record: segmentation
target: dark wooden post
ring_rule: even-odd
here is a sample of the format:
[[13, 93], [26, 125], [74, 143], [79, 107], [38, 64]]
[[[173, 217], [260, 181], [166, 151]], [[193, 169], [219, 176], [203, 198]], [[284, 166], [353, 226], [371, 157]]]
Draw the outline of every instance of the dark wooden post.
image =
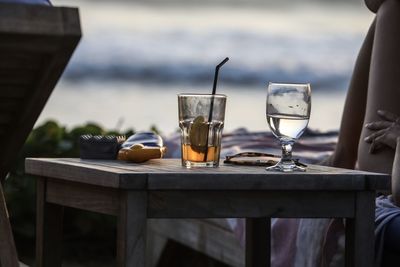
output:
[[120, 211], [118, 216], [117, 235], [117, 267], [145, 267], [146, 245], [147, 217], [147, 192], [143, 191], [127, 191], [120, 194]]
[[246, 244], [245, 259], [246, 267], [263, 267], [270, 266], [271, 262], [270, 257], [270, 252], [271, 248], [270, 244], [271, 228], [271, 223], [270, 218], [246, 218]]
[[[42, 110], [46, 102], [59, 79], [79, 41], [81, 34], [79, 15], [77, 8], [50, 7], [38, 5], [29, 5], [8, 3], [0, 3], [0, 100], [1, 116], [0, 135], [8, 138], [1, 138], [0, 143], [1, 148], [0, 155], [0, 183], [4, 182], [5, 177], [11, 168]], [[2, 190], [1, 189], [0, 204], [0, 261], [3, 267], [18, 266], [17, 255]], [[57, 214], [62, 214], [62, 209], [55, 206], [46, 206], [43, 200], [43, 206], [38, 205], [42, 216], [46, 216], [46, 212]], [[52, 225], [53, 221], [47, 221], [46, 217], [39, 217], [38, 222]], [[48, 225], [39, 225], [38, 232], [42, 234]], [[57, 250], [54, 254], [54, 247], [50, 248], [52, 255], [58, 255]], [[39, 254], [42, 255], [43, 247], [39, 247]], [[44, 259], [40, 255], [39, 262]], [[43, 241], [47, 240], [47, 235]]]
[[38, 177], [37, 182], [37, 220], [36, 229], [36, 267], [61, 267], [62, 263], [62, 247], [63, 215], [64, 208], [61, 206], [49, 203], [46, 202], [46, 178], [42, 177]]
[[374, 266], [374, 253], [370, 253], [374, 251], [374, 231], [375, 227], [374, 223], [375, 205], [375, 191], [367, 191], [365, 192], [360, 192], [356, 193], [355, 210], [355, 218], [346, 218], [346, 267], [352, 266], [356, 267], [361, 266], [366, 267], [370, 267]]
[[5, 267], [18, 267], [19, 265], [18, 260], [17, 253], [10, 223], [8, 219], [8, 214], [2, 186], [0, 183], [0, 266]]

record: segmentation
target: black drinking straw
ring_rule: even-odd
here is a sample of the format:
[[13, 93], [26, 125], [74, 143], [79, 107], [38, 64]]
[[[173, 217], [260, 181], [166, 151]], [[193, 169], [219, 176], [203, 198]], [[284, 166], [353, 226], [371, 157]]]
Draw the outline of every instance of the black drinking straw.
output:
[[[227, 56], [223, 61], [216, 66], [214, 78], [213, 88], [212, 95], [215, 95], [216, 93], [217, 82], [218, 80], [219, 70], [229, 59]], [[210, 113], [211, 114], [212, 112], [212, 107]]]
[[[219, 73], [219, 69], [230, 59], [227, 57], [225, 59], [216, 66], [215, 71], [213, 86], [211, 102], [210, 107], [209, 115], [208, 119], [208, 123], [210, 123], [211, 123], [212, 119], [213, 110], [214, 100], [214, 95], [216, 94], [216, 90]], [[204, 157], [204, 161], [207, 161], [208, 148], [209, 130], [209, 124], [208, 124], [208, 128], [206, 142], [206, 148]]]

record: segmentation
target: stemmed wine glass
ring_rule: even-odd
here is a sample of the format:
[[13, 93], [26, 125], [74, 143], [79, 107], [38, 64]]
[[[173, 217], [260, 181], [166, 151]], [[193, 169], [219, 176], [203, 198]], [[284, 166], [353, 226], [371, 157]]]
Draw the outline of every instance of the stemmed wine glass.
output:
[[266, 168], [266, 170], [287, 172], [296, 171], [305, 171], [305, 168], [297, 165], [295, 163], [292, 159], [292, 147], [295, 142], [304, 132], [309, 122], [311, 107], [311, 89], [310, 84], [295, 84], [269, 83], [267, 92], [266, 111], [267, 122], [272, 132], [280, 141], [282, 148], [282, 155], [281, 159], [276, 165]]

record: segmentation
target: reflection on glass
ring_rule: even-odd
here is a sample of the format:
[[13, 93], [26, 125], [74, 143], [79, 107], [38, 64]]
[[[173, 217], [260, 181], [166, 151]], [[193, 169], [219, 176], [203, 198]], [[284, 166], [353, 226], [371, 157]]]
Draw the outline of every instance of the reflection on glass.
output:
[[311, 89], [310, 84], [288, 84], [270, 83], [268, 87], [267, 93], [266, 114], [267, 122], [272, 132], [280, 141], [282, 148], [282, 158], [276, 165], [266, 168], [267, 170], [274, 171], [282, 171], [286, 172], [293, 171], [305, 171], [305, 167], [297, 166], [292, 159], [292, 147], [296, 140], [302, 135], [306, 128], [310, 117], [311, 105]]

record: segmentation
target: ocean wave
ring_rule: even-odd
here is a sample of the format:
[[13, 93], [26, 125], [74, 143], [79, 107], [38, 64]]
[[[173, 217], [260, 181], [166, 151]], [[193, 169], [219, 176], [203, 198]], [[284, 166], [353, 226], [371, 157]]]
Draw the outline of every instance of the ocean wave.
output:
[[[162, 64], [142, 66], [115, 64], [109, 64], [105, 66], [100, 65], [80, 64], [68, 69], [64, 76], [67, 80], [79, 82], [83, 80], [114, 80], [130, 82], [169, 84], [193, 84], [197, 85], [212, 84], [214, 72], [213, 66], [204, 65], [182, 64], [178, 65], [168, 64]], [[343, 88], [348, 81], [350, 76], [350, 72], [342, 73], [321, 73], [312, 68], [305, 66], [300, 66], [296, 69], [286, 69], [280, 66], [273, 68], [268, 68], [268, 71], [263, 71], [251, 69], [244, 69], [232, 67], [224, 67], [220, 74], [219, 82], [230, 85], [263, 86], [271, 81], [280, 82], [309, 82], [313, 84], [315, 88]]]
[[[128, 26], [127, 22], [114, 22], [101, 28], [94, 24], [85, 32], [84, 37], [72, 61], [65, 74], [65, 78], [71, 81], [94, 80], [114, 80], [144, 83], [174, 84], [179, 83], [199, 85], [212, 83], [216, 64], [228, 55], [231, 59], [220, 71], [220, 82], [232, 85], [263, 86], [270, 81], [291, 82], [310, 82], [320, 88], [344, 88], [349, 79], [359, 45], [362, 39], [362, 34], [358, 32], [329, 31], [318, 25], [306, 25], [301, 29], [310, 27], [307, 31], [296, 31], [291, 29], [270, 31], [259, 28], [236, 27], [225, 24], [215, 27], [192, 22], [187, 25], [180, 23], [172, 23], [173, 14], [154, 13], [158, 16], [165, 16], [166, 26], [154, 28], [146, 25]], [[252, 19], [251, 13], [246, 16]]]

